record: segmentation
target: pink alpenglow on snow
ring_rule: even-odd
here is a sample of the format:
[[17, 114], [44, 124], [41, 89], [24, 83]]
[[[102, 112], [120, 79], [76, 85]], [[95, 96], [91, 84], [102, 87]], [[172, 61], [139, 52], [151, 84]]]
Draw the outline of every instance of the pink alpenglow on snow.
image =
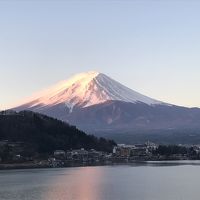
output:
[[86, 73], [82, 73], [74, 76], [69, 80], [63, 81], [48, 89], [44, 92], [41, 92], [39, 96], [35, 97], [32, 97], [29, 104], [29, 108], [33, 107], [37, 107], [39, 108], [47, 106], [51, 106], [63, 103], [70, 109], [70, 112], [72, 112], [74, 106], [83, 107], [87, 107], [98, 104], [108, 101], [112, 100], [128, 102], [132, 103], [141, 102], [149, 105], [158, 104], [164, 104], [163, 102], [155, 100], [132, 90], [112, 79], [104, 74], [95, 71], [91, 71]]

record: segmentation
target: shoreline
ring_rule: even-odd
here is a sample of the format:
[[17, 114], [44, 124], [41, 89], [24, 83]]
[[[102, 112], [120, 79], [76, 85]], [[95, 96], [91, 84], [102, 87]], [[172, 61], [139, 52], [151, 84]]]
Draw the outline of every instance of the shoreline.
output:
[[54, 167], [47, 165], [41, 165], [33, 163], [24, 163], [4, 164], [0, 164], [0, 171], [8, 170], [33, 169], [52, 169], [67, 168], [86, 167], [105, 166], [110, 166], [127, 165], [138, 166], [142, 165], [153, 166], [162, 166], [170, 165], [168, 166], [179, 165], [200, 165], [200, 160], [152, 160], [144, 161], [134, 160], [136, 161], [126, 162], [119, 162], [101, 163], [94, 163], [90, 164], [86, 163], [73, 163], [66, 165], [58, 167]]

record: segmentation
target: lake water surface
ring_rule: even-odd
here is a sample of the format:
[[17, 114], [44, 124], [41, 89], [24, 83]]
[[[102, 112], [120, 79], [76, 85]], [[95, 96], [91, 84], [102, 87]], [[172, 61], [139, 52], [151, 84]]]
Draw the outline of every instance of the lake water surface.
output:
[[52, 169], [40, 169], [18, 170], [10, 170], [0, 171], [0, 200], [200, 200], [200, 161], [193, 161], [195, 162], [186, 161], [182, 162], [150, 162], [146, 164], [121, 165], [115, 166], [86, 167], [74, 168]]

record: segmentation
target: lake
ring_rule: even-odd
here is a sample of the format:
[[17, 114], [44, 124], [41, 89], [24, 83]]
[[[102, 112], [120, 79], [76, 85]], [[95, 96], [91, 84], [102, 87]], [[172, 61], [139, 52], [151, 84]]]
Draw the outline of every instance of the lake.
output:
[[94, 167], [86, 167], [51, 169], [39, 169], [17, 170], [10, 170], [0, 171], [0, 200], [200, 200], [200, 191], [199, 187], [200, 179], [200, 161], [175, 161], [173, 162], [152, 162], [127, 165], [104, 166]]

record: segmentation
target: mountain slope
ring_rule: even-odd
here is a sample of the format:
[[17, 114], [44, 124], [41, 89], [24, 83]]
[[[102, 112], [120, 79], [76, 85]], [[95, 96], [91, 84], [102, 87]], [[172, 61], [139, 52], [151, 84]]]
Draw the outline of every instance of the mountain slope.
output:
[[171, 106], [159, 105], [149, 106], [148, 104], [140, 103], [132, 103], [117, 101], [109, 101], [102, 104], [96, 105], [81, 109], [74, 110], [74, 112], [62, 120], [68, 120], [72, 124], [77, 123], [78, 127], [79, 127], [83, 130], [98, 132], [116, 132], [123, 131], [163, 129], [172, 129], [170, 130], [181, 128], [200, 128], [200, 109], [196, 108], [187, 108], [176, 106]]
[[76, 128], [58, 120], [40, 114], [27, 111], [23, 111], [18, 113], [12, 112], [7, 113], [3, 112], [0, 112], [0, 140], [19, 141], [28, 144], [33, 147], [35, 152], [44, 153], [51, 153], [57, 149], [61, 149], [66, 150], [80, 148], [101, 150], [102, 151], [112, 151], [113, 145], [115, 145], [114, 141], [109, 141], [102, 138], [100, 139], [90, 135], [86, 135], [83, 131], [81, 131]]

